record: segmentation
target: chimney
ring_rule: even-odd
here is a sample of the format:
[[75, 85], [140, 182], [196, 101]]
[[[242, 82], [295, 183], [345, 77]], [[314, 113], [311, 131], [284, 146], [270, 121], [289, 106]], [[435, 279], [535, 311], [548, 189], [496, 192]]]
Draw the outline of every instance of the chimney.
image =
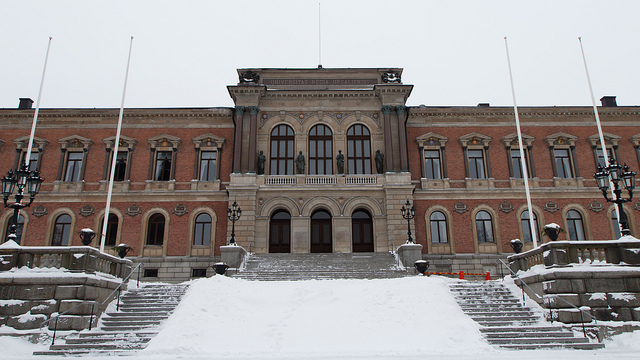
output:
[[25, 109], [32, 109], [32, 106], [34, 101], [30, 98], [19, 98], [19, 105], [18, 109], [22, 110]]
[[617, 107], [616, 96], [603, 96], [600, 100], [603, 107]]

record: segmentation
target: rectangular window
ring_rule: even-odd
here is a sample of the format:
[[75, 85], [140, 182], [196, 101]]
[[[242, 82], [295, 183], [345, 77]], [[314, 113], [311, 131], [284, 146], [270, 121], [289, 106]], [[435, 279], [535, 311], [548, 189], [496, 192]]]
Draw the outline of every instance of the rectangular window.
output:
[[469, 177], [473, 179], [484, 179], [485, 177], [484, 161], [483, 154], [483, 150], [468, 150], [467, 154], [468, 158], [469, 170]]
[[156, 155], [156, 163], [154, 179], [156, 181], [166, 181], [171, 180], [172, 151], [159, 151]]
[[119, 151], [117, 154], [114, 181], [122, 181], [126, 180], [126, 174], [127, 164], [128, 152], [124, 151]]
[[202, 151], [200, 161], [200, 174], [199, 181], [212, 181], [216, 179], [216, 168], [217, 152], [213, 151]]
[[424, 150], [424, 157], [425, 177], [428, 179], [442, 179], [441, 173], [441, 169], [440, 150]]
[[570, 154], [568, 149], [555, 149], [554, 153], [556, 164], [557, 174], [559, 178], [573, 178], [573, 173], [571, 163]]
[[515, 178], [520, 179], [524, 178], [522, 164], [523, 164], [522, 159], [521, 153], [520, 153], [519, 149], [513, 150], [513, 148], [510, 152], [513, 172], [512, 177]]
[[69, 182], [73, 182], [80, 181], [80, 170], [82, 166], [83, 154], [82, 152], [69, 152], [67, 156], [66, 169], [65, 174], [64, 181]]
[[[38, 169], [38, 162], [39, 154], [37, 150], [35, 151], [32, 150], [28, 164], [29, 171], [33, 171]], [[24, 158], [26, 155], [26, 151], [21, 152], [19, 168], [20, 167], [24, 164]]]
[[[598, 150], [597, 148], [598, 164], [604, 167], [608, 166], [609, 164], [606, 163], [605, 160], [603, 152], [601, 148], [599, 148]], [[614, 152], [613, 154], [612, 149], [608, 148], [607, 149], [607, 155], [609, 160], [614, 159], [615, 159]]]

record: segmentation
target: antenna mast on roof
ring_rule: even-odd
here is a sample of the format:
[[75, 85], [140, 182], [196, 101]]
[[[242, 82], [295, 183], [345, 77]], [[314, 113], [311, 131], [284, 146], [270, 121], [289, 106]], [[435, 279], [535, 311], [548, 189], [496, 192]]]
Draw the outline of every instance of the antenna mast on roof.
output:
[[322, 69], [321, 52], [321, 3], [318, 3], [318, 49], [319, 47], [318, 54], [319, 59], [318, 62], [318, 69]]

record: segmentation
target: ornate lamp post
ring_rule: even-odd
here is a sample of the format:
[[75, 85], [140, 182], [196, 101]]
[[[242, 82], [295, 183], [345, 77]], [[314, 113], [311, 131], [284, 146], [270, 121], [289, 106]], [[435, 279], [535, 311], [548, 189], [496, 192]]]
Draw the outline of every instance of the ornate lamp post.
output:
[[403, 218], [407, 220], [408, 226], [408, 238], [406, 242], [408, 244], [413, 244], [414, 242], [411, 235], [410, 222], [410, 220], [414, 218], [415, 214], [415, 209], [412, 205], [409, 209], [410, 203], [408, 199], [406, 203], [401, 209], [401, 210]]
[[[598, 186], [602, 192], [607, 202], [611, 202], [615, 203], [619, 214], [619, 220], [621, 227], [621, 235], [630, 235], [628, 220], [623, 209], [623, 203], [632, 201], [633, 195], [633, 190], [635, 186], [635, 177], [636, 173], [631, 171], [627, 165], [621, 166], [612, 158], [608, 167], [604, 167], [599, 164], [597, 171], [594, 175]], [[607, 191], [610, 183], [606, 180], [609, 179], [613, 184], [614, 199], [609, 199]], [[623, 187], [628, 191], [628, 198], [622, 198], [621, 180]]]
[[[7, 240], [12, 240], [19, 242], [16, 236], [18, 215], [20, 210], [31, 205], [39, 191], [42, 183], [45, 180], [39, 176], [39, 170], [29, 171], [27, 164], [22, 164], [21, 168], [13, 172], [12, 170], [8, 171], [6, 176], [1, 179], [2, 183], [2, 190], [4, 205], [6, 207], [14, 209], [14, 213], [12, 217]], [[22, 204], [25, 188], [30, 197], [28, 204]], [[15, 203], [9, 205], [8, 201], [10, 196], [16, 189], [15, 198]]]
[[236, 245], [235, 236], [235, 223], [241, 216], [242, 211], [238, 206], [236, 201], [234, 201], [231, 208], [228, 208], [228, 219], [233, 222], [232, 223], [232, 228], [231, 239], [229, 240], [229, 244], [232, 245]]

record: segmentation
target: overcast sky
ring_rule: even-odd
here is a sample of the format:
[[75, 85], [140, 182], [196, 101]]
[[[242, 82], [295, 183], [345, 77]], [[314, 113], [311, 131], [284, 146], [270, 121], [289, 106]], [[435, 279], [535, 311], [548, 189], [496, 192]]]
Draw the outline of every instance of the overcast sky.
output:
[[481, 102], [512, 107], [504, 38], [508, 37], [518, 105], [591, 105], [578, 39], [582, 37], [596, 98], [616, 94], [619, 105], [640, 105], [640, 0], [624, 0], [446, 1], [317, 0], [151, 1], [121, 0], [99, 1], [12, 1], [4, 0], [0, 7], [0, 108], [16, 108], [20, 97], [30, 97], [36, 100], [49, 36], [53, 39], [41, 104], [42, 108], [81, 107], [120, 107], [130, 35], [135, 37], [125, 107], [202, 107], [233, 106], [225, 86], [238, 83], [236, 68], [315, 68], [318, 64], [318, 3], [321, 3], [322, 63], [323, 67], [404, 67], [403, 83], [415, 85], [408, 105], [449, 106], [453, 105], [474, 106]]

